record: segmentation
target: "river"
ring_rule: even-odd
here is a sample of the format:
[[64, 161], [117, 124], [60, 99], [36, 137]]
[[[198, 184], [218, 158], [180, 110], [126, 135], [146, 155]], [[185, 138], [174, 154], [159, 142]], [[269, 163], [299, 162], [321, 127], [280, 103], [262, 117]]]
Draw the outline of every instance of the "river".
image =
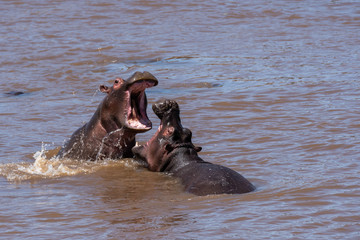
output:
[[[160, 1], [107, 0], [103, 1], [1, 0], [0, 15], [0, 239], [360, 239], [360, 150], [360, 100], [360, 2], [355, 0], [285, 1], [246, 0], [242, 1]], [[158, 78], [160, 85], [146, 90], [149, 105], [162, 98], [176, 99], [180, 106], [183, 126], [192, 130], [194, 144], [203, 148], [200, 155], [204, 160], [223, 165], [239, 172], [256, 186], [256, 192], [238, 195], [195, 196], [184, 192], [176, 180], [160, 173], [150, 172], [131, 159], [84, 162], [56, 159], [54, 155], [75, 130], [89, 120], [104, 96], [98, 89], [101, 84], [110, 85], [116, 77], [127, 78], [136, 71], [148, 71]], [[154, 129], [137, 136], [137, 141], [144, 143], [155, 133], [159, 120], [148, 106], [148, 114]], [[25, 94], [10, 94], [19, 91]]]

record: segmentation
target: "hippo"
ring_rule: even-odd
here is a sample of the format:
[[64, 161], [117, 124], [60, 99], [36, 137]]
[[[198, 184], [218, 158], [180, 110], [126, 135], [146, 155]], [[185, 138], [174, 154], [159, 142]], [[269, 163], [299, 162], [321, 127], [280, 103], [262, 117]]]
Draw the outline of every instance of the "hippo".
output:
[[24, 94], [26, 94], [22, 91], [12, 91], [4, 93], [9, 96], [18, 96]]
[[179, 107], [176, 101], [166, 99], [158, 103], [154, 104], [152, 108], [154, 112], [161, 121], [159, 128], [152, 138], [144, 145], [135, 146], [132, 150], [134, 154], [134, 158], [140, 161], [144, 161], [150, 171], [167, 173], [179, 179], [184, 187], [185, 191], [199, 196], [215, 194], [236, 194], [247, 193], [255, 190], [255, 186], [237, 172], [229, 168], [219, 165], [204, 161], [197, 154], [201, 151], [201, 147], [197, 147], [191, 142], [192, 133], [189, 129], [183, 128], [181, 124]]
[[146, 110], [147, 106], [147, 101], [145, 89], [158, 85], [158, 80], [149, 72], [136, 72], [126, 80], [119, 78], [115, 79], [112, 87], [108, 87], [103, 85], [100, 86], [100, 91], [107, 94], [96, 110], [90, 121], [73, 133], [70, 139], [60, 150], [57, 155], [59, 158], [68, 158], [80, 160], [99, 160], [108, 158], [112, 159], [125, 158], [132, 158], [133, 154], [131, 150], [135, 145], [135, 134], [147, 131], [152, 128], [152, 123], [148, 118]]

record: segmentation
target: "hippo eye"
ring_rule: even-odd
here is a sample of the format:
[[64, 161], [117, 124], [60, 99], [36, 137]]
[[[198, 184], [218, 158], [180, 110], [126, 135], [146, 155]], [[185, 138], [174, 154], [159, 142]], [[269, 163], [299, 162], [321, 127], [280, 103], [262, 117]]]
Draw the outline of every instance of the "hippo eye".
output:
[[124, 81], [124, 80], [120, 78], [116, 78], [114, 82], [114, 85], [122, 84]]

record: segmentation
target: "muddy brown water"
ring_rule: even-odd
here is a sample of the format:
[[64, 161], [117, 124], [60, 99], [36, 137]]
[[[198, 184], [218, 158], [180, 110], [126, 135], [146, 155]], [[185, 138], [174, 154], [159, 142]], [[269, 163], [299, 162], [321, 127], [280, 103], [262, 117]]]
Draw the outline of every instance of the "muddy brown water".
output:
[[[359, 99], [360, 2], [356, 1], [261, 1], [102, 1], [40, 1], [2, 0], [0, 6], [0, 196], [0, 239], [360, 239]], [[257, 191], [248, 194], [197, 197], [183, 192], [175, 179], [161, 174], [149, 172], [130, 159], [95, 162], [81, 162], [51, 158], [76, 129], [89, 120], [103, 96], [97, 89], [100, 84], [110, 84], [115, 77], [127, 77], [136, 71], [149, 71], [159, 79], [159, 85], [146, 91], [150, 105], [162, 97], [176, 99], [180, 105], [183, 125], [193, 130], [193, 143], [204, 148], [200, 156], [205, 160], [227, 166], [239, 172], [256, 185]], [[155, 128], [137, 136], [137, 141], [144, 142], [154, 134], [160, 122], [148, 107], [148, 114]], [[6, 93], [24, 91], [19, 95]]]

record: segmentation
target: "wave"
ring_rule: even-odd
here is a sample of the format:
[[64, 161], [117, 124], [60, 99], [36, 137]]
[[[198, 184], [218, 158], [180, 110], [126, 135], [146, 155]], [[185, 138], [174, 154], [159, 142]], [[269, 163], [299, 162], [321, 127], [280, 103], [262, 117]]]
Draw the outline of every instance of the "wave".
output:
[[37, 151], [32, 157], [36, 160], [32, 163], [26, 162], [14, 163], [0, 164], [0, 176], [4, 177], [11, 182], [17, 182], [49, 178], [56, 178], [81, 174], [88, 174], [93, 173], [103, 168], [121, 166], [137, 169], [141, 164], [133, 159], [122, 159], [120, 160], [108, 159], [96, 161], [83, 161], [64, 158], [59, 158], [53, 155], [55, 154], [49, 154], [52, 150], [46, 151], [46, 145], [43, 144], [40, 151]]

